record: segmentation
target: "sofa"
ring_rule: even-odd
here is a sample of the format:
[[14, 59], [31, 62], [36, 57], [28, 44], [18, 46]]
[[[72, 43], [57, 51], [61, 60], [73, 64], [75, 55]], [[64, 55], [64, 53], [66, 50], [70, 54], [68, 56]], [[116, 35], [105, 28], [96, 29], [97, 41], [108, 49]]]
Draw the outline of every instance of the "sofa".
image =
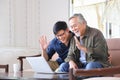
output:
[[106, 39], [109, 51], [108, 51], [110, 55], [110, 61], [109, 59], [110, 63], [114, 66], [116, 66], [120, 65], [120, 61], [119, 63], [120, 59], [120, 38], [112, 38], [110, 39]]
[[[120, 61], [119, 63], [120, 59], [120, 38], [112, 38], [110, 39], [106, 39], [108, 47], [109, 58], [109, 62], [110, 62], [112, 66], [107, 68], [100, 68], [89, 70], [82, 69], [78, 69], [74, 70], [75, 69], [70, 69], [69, 74], [69, 80], [76, 80], [75, 77], [78, 77], [83, 76], [89, 78], [87, 77], [94, 76], [105, 76], [116, 77], [120, 77]], [[89, 79], [91, 80], [91, 78]]]

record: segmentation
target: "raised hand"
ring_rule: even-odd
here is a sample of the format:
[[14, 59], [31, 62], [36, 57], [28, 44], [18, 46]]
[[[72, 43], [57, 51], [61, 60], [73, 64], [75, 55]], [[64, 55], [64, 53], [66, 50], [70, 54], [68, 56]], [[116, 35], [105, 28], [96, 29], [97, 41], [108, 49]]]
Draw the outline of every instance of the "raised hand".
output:
[[78, 40], [76, 36], [74, 36], [74, 37], [76, 44], [77, 48], [80, 49], [81, 49], [81, 45], [79, 40]]
[[45, 35], [44, 35], [40, 37], [39, 42], [42, 50], [46, 50], [49, 44], [47, 41], [47, 39]]
[[78, 40], [76, 36], [74, 36], [74, 37], [76, 44], [76, 45], [79, 50], [83, 50], [86, 54], [88, 52], [86, 47], [85, 47], [82, 45], [81, 44], [79, 40]]

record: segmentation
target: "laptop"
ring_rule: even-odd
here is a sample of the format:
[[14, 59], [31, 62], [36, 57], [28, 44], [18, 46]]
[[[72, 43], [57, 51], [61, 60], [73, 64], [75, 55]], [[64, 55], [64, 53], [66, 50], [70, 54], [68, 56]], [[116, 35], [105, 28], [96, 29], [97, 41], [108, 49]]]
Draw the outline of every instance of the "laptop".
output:
[[65, 72], [54, 72], [51, 68], [47, 62], [44, 57], [40, 56], [41, 57], [26, 57], [26, 59], [31, 66], [34, 72], [39, 73], [67, 73]]

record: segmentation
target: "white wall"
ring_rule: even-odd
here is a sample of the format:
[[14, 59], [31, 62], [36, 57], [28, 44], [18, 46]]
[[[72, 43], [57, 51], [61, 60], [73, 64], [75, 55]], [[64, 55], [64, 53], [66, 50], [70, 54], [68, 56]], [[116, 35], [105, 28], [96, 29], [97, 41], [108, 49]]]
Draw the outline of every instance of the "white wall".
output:
[[10, 40], [9, 39], [9, 35], [10, 37], [9, 32], [10, 29], [9, 24], [9, 12], [8, 8], [9, 10], [8, 0], [0, 0], [0, 46], [8, 46]]
[[47, 36], [48, 40], [51, 40], [54, 36], [52, 31], [53, 25], [54, 25], [56, 21], [63, 20], [67, 21], [68, 20], [69, 12], [69, 0], [0, 0], [0, 13], [1, 11], [0, 18], [1, 16], [0, 21], [0, 47], [20, 47], [35, 48], [39, 49], [39, 43], [38, 41], [40, 36], [44, 34], [45, 35]]
[[69, 10], [69, 0], [41, 0], [40, 7], [40, 12], [41, 10], [40, 15], [40, 25], [41, 23], [40, 27], [41, 25], [40, 30], [40, 34], [46, 34], [47, 35], [49, 39], [54, 36], [52, 30], [54, 23], [59, 20], [63, 20], [67, 21], [68, 20]]

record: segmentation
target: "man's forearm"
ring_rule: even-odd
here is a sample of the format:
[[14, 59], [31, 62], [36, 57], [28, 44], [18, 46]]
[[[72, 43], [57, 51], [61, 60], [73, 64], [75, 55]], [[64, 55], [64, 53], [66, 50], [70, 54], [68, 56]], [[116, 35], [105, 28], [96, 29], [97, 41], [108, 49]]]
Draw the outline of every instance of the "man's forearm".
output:
[[42, 56], [48, 61], [48, 55], [44, 49], [42, 52]]

